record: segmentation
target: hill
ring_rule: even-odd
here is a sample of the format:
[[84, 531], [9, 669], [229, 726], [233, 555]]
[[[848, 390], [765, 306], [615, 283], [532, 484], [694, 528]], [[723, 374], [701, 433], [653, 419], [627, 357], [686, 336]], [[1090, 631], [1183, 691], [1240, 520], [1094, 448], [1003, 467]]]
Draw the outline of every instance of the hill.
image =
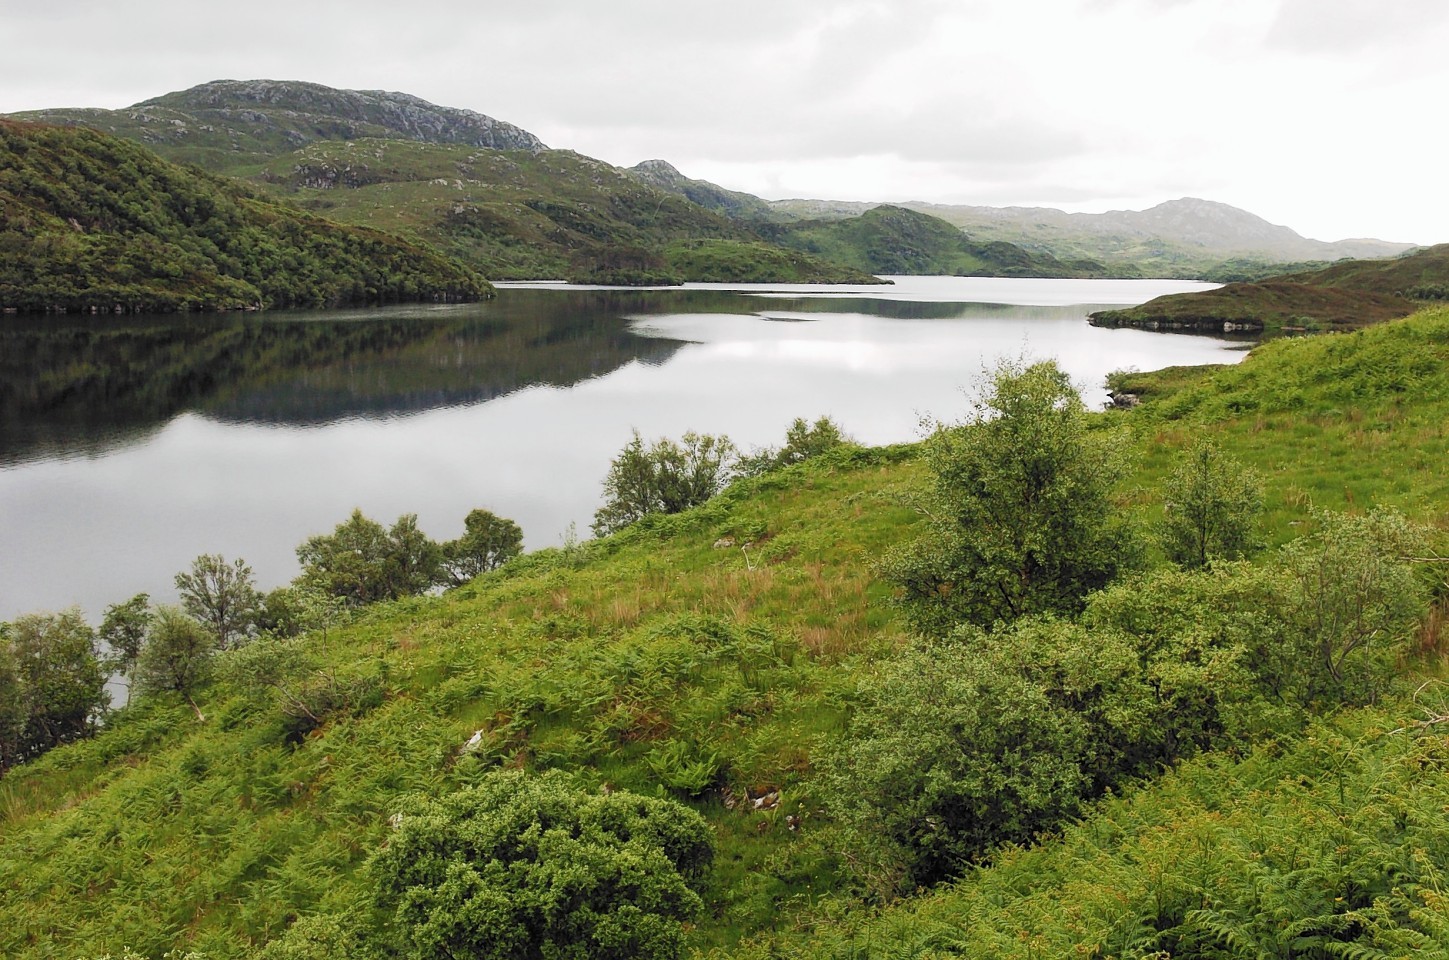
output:
[[[868, 275], [807, 256], [784, 257], [751, 228], [734, 219], [752, 200], [655, 167], [633, 174], [570, 151], [552, 151], [528, 131], [472, 111], [440, 106], [403, 93], [343, 90], [298, 81], [220, 80], [148, 100], [121, 110], [72, 109], [32, 111], [17, 118], [96, 129], [136, 141], [171, 160], [246, 179], [335, 221], [397, 233], [434, 245], [494, 279], [565, 279], [609, 283], [664, 283], [721, 278], [742, 272], [752, 279], [779, 282], [878, 282]], [[679, 265], [666, 259], [663, 248], [679, 240], [738, 240], [729, 248], [696, 245]]]
[[84, 108], [42, 110], [16, 114], [16, 118], [61, 125], [83, 125], [142, 143], [171, 160], [195, 164], [218, 173], [249, 176], [271, 159], [316, 141], [384, 138], [470, 146], [499, 150], [545, 150], [542, 141], [521, 128], [468, 110], [439, 106], [403, 93], [343, 90], [299, 81], [247, 80], [219, 80], [153, 98], [120, 110]]
[[345, 228], [264, 199], [236, 182], [172, 164], [130, 141], [84, 129], [0, 120], [0, 303], [1, 308], [26, 312], [88, 310], [112, 311], [222, 309], [478, 299], [492, 294], [484, 278], [427, 248], [371, 229]]
[[760, 228], [784, 245], [871, 272], [885, 274], [1020, 277], [1099, 277], [1107, 274], [1101, 263], [1086, 261], [1063, 262], [1048, 254], [1034, 253], [1007, 242], [976, 242], [942, 219], [898, 206], [878, 206], [850, 219], [806, 221]]
[[[925, 522], [905, 497], [925, 480], [915, 448], [847, 449], [738, 484], [694, 512], [646, 521], [608, 540], [539, 552], [450, 593], [377, 606], [295, 642], [295, 671], [253, 683], [231, 668], [198, 695], [203, 721], [180, 699], [144, 697], [98, 734], [10, 770], [0, 788], [0, 951], [17, 959], [192, 948], [211, 957], [365, 956], [339, 940], [340, 923], [374, 923], [368, 857], [388, 841], [391, 817], [418, 794], [452, 795], [501, 766], [571, 771], [589, 790], [626, 790], [681, 798], [710, 819], [720, 851], [689, 946], [742, 956], [981, 956], [1140, 955], [1158, 950], [1228, 954], [1293, 930], [1299, 941], [1267, 956], [1303, 955], [1306, 942], [1428, 949], [1449, 926], [1434, 884], [1449, 820], [1444, 790], [1442, 738], [1406, 694], [1387, 692], [1367, 711], [1340, 710], [1260, 748], [1202, 754], [1163, 776], [1107, 797], [1028, 849], [1006, 846], [953, 882], [883, 907], [854, 899], [818, 777], [822, 753], [842, 736], [874, 679], [911, 645], [871, 564]], [[1195, 437], [1207, 435], [1260, 471], [1267, 487], [1268, 539], [1280, 544], [1316, 523], [1314, 509], [1385, 503], [1439, 521], [1449, 492], [1443, 424], [1449, 413], [1449, 313], [1442, 309], [1344, 336], [1271, 342], [1238, 366], [1135, 376], [1144, 406], [1093, 420], [1143, 456], [1122, 501], [1144, 519], [1161, 514], [1160, 481]], [[1443, 642], [1430, 622], [1403, 665], [1423, 677], [1438, 671]], [[1229, 677], [1274, 650], [1255, 643], [1206, 662], [1212, 677]], [[1161, 597], [1135, 627], [1148, 634], [1183, 613]], [[1074, 684], [1100, 651], [1063, 663], [1057, 683]], [[1155, 679], [1169, 688], [1192, 676], [1186, 659]], [[1195, 644], [1215, 637], [1196, 613], [1185, 621]]]
[[[1331, 243], [1304, 238], [1288, 227], [1275, 225], [1248, 212], [1222, 203], [1185, 197], [1140, 211], [1120, 210], [1098, 214], [1070, 213], [1050, 208], [992, 207], [909, 202], [898, 205], [947, 220], [978, 241], [1007, 241], [1066, 260], [1085, 258], [1100, 261], [1119, 274], [1135, 268], [1139, 275], [1212, 279], [1226, 261], [1240, 261], [1234, 269], [1260, 271], [1273, 264], [1393, 256], [1411, 249], [1413, 245], [1375, 240], [1345, 240]], [[851, 218], [878, 204], [789, 199], [771, 204], [778, 217]]]
[[784, 274], [768, 269], [781, 260], [749, 226], [641, 182], [619, 168], [570, 151], [502, 151], [391, 140], [362, 140], [351, 142], [320, 142], [272, 161], [260, 176], [270, 189], [307, 209], [344, 223], [369, 225], [423, 239], [465, 262], [477, 264], [496, 279], [564, 278], [595, 282], [628, 281], [630, 276], [600, 276], [619, 265], [646, 280], [714, 279], [725, 269], [714, 264], [710, 252], [727, 248], [696, 244], [690, 256], [676, 265], [664, 252], [679, 241], [734, 241], [725, 260], [745, 258], [761, 280], [815, 282], [878, 282], [873, 277], [810, 257], [801, 258]]
[[655, 159], [642, 162], [626, 171], [632, 176], [644, 183], [683, 197], [698, 205], [737, 219], [771, 219], [771, 204], [750, 194], [729, 190], [707, 181], [688, 178], [665, 160]]
[[1347, 261], [1323, 268], [1250, 283], [1231, 283], [1214, 290], [1161, 297], [1135, 307], [1092, 314], [1092, 323], [1103, 326], [1125, 326], [1159, 329], [1214, 330], [1350, 329], [1407, 315], [1415, 309], [1417, 302], [1449, 299], [1449, 243], [1417, 251], [1388, 260]]

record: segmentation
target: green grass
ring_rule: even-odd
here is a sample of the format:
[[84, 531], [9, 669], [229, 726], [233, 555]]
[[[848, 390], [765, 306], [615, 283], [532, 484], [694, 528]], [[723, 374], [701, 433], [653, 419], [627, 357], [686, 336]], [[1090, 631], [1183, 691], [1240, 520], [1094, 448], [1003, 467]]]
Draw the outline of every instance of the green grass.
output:
[[[696, 806], [714, 825], [721, 849], [705, 912], [689, 933], [693, 950], [754, 956], [1132, 956], [1190, 920], [1197, 935], [1270, 936], [1251, 923], [1270, 895], [1291, 915], [1329, 917], [1382, 905], [1410, 927], [1445, 930], [1437, 876], [1449, 830], [1440, 741], [1386, 733], [1419, 714], [1405, 702], [1329, 720], [1310, 738], [1239, 757], [1208, 757], [1139, 787], [1028, 851], [1010, 850], [957, 884], [885, 910], [850, 899], [810, 777], [820, 741], [841, 734], [861, 680], [906, 639], [871, 568], [885, 551], [913, 535], [918, 519], [903, 497], [927, 479], [912, 447], [840, 453], [738, 484], [700, 509], [645, 521], [608, 540], [533, 554], [448, 595], [386, 604], [307, 642], [311, 655], [343, 684], [380, 683], [385, 697], [345, 704], [319, 729], [297, 740], [273, 700], [217, 684], [199, 702], [208, 719], [199, 725], [186, 707], [145, 700], [93, 740], [58, 749], [0, 781], [0, 953], [36, 958], [189, 945], [215, 958], [247, 956], [306, 913], [369, 914], [364, 862], [385, 838], [387, 818], [406, 794], [455, 790], [494, 765], [570, 769], [588, 785], [670, 793]], [[1357, 510], [1388, 503], [1444, 528], [1449, 387], [1449, 308], [1345, 335], [1270, 342], [1238, 366], [1128, 376], [1148, 402], [1096, 418], [1096, 429], [1122, 431], [1141, 456], [1122, 488], [1122, 504], [1146, 524], [1160, 513], [1158, 486], [1189, 439], [1205, 434], [1265, 475], [1270, 539], [1281, 543], [1305, 527], [1314, 506]], [[1425, 658], [1407, 666], [1437, 677], [1438, 634], [1426, 627]], [[747, 798], [778, 788], [780, 806], [756, 811]], [[459, 750], [479, 730], [479, 752]]]

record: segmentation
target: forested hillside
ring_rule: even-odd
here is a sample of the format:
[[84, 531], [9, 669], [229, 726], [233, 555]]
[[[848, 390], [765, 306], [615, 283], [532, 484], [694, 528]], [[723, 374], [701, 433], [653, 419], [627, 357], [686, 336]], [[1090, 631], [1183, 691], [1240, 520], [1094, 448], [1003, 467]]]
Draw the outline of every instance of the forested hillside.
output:
[[240, 184], [169, 163], [129, 141], [85, 130], [0, 120], [0, 308], [25, 312], [93, 310], [125, 312], [230, 309], [479, 299], [491, 295], [491, 286], [478, 274], [422, 246], [371, 229], [343, 227], [261, 198]]

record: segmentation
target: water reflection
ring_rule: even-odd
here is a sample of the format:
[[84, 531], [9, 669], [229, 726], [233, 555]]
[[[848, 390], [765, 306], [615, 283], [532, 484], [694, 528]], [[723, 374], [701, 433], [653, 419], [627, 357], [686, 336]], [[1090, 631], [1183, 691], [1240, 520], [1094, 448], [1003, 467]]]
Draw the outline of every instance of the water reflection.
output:
[[[693, 430], [729, 434], [743, 449], [779, 442], [792, 417], [830, 415], [864, 443], [914, 439], [922, 413], [954, 420], [969, 407], [961, 389], [1000, 355], [1056, 356], [1096, 403], [1104, 374], [1114, 368], [1236, 361], [1235, 345], [1213, 338], [1094, 328], [1084, 321], [1091, 304], [1121, 302], [1115, 288], [1038, 280], [1016, 290], [949, 280], [934, 286], [838, 293], [819, 290], [671, 291], [505, 290], [494, 304], [212, 318], [0, 320], [0, 619], [79, 602], [91, 616], [142, 589], [165, 601], [173, 576], [201, 552], [245, 557], [268, 588], [295, 575], [294, 546], [342, 520], [354, 506], [385, 522], [412, 511], [435, 539], [455, 538], [469, 509], [482, 506], [520, 522], [530, 548], [554, 545], [571, 522], [586, 532], [609, 461], [636, 427], [649, 438]], [[1020, 305], [992, 305], [1008, 294]], [[1139, 300], [1163, 291], [1145, 286]]]

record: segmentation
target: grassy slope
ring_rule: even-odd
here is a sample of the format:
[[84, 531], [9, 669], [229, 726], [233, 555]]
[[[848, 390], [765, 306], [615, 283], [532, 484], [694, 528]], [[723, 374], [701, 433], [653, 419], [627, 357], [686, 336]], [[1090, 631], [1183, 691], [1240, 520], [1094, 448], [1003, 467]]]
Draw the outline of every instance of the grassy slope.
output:
[[[406, 792], [455, 789], [479, 769], [457, 747], [481, 728], [485, 760], [579, 769], [586, 780], [648, 790], [703, 763], [737, 796], [752, 788], [782, 787], [783, 803], [774, 811], [729, 810], [717, 791], [698, 800], [722, 838], [718, 875], [692, 944], [736, 950], [747, 935], [769, 950], [807, 955], [1070, 955], [1075, 944], [1101, 945], [1148, 904], [1198, 905], [1205, 886], [1227, 886], [1259, 842], [1281, 849], [1308, 823], [1325, 822], [1314, 857], [1343, 830], [1369, 838], [1349, 849], [1368, 858], [1399, 849], [1383, 820], [1382, 783], [1412, 789], [1414, 769], [1442, 759], [1372, 734], [1405, 712], [1344, 720], [1347, 748], [1306, 746], [1284, 759], [1267, 752], [1233, 768], [1211, 759], [1140, 791], [1055, 841], [877, 918], [858, 912], [833, 921], [819, 898], [834, 886], [807, 791], [813, 741], [838, 731], [857, 676], [900, 641], [869, 562], [910, 533], [914, 519], [894, 494], [922, 479], [909, 451], [887, 450], [801, 467], [742, 485], [699, 511], [642, 526], [577, 555], [550, 550], [447, 596], [379, 608], [313, 646], [345, 676], [378, 677], [389, 693], [382, 705], [334, 720], [295, 749], [286, 745], [276, 707], [214, 688], [201, 726], [182, 709], [151, 706], [123, 718], [95, 741], [59, 750], [0, 781], [0, 952], [17, 957], [56, 956], [128, 943], [153, 952], [182, 941], [221, 957], [241, 956], [302, 912], [363, 908], [364, 889], [355, 869], [385, 834], [385, 819]], [[1345, 336], [1269, 343], [1241, 366], [1137, 377], [1149, 404], [1100, 418], [1100, 428], [1132, 430], [1145, 458], [1125, 497], [1145, 519], [1161, 508], [1153, 490], [1176, 449], [1198, 434], [1211, 435], [1266, 474], [1271, 540], [1289, 539], [1312, 508], [1394, 503], [1443, 525], [1449, 414], [1449, 309]], [[1430, 783], [1411, 796], [1416, 835], [1443, 837], [1441, 788]], [[1199, 868], [1183, 851], [1219, 851]], [[1335, 782], [1328, 760], [1352, 755]], [[722, 535], [753, 546], [715, 549]], [[799, 833], [784, 822], [789, 812], [805, 815]], [[1342, 795], [1355, 805], [1336, 821]]]
[[129, 141], [89, 131], [0, 120], [0, 306], [28, 311], [125, 307], [129, 309], [226, 309], [247, 306], [327, 305], [422, 300], [472, 300], [491, 295], [491, 287], [479, 275], [423, 246], [365, 228], [343, 228], [259, 197], [233, 182], [169, 163]]
[[[1195, 910], [1206, 926], [1221, 926], [1220, 954], [1176, 944], [1180, 956], [1329, 956], [1311, 951], [1276, 953], [1271, 945], [1293, 921], [1317, 914], [1319, 928], [1374, 922], [1375, 906], [1430, 933], [1422, 943], [1386, 943], [1384, 957], [1422, 956], [1449, 943], [1449, 902], [1435, 878], [1449, 854], [1449, 781], [1439, 773], [1449, 761], [1440, 727], [1417, 728], [1427, 713], [1416, 703], [1396, 701], [1321, 722], [1300, 744], [1264, 747], [1244, 759], [1211, 755], [1099, 805], [1095, 813], [1033, 849], [1008, 851], [957, 884], [878, 912], [830, 908], [784, 936], [760, 938], [741, 954], [754, 957], [1033, 958], [1074, 956], [1139, 957], [1172, 942], [1168, 931]], [[1132, 498], [1145, 520], [1161, 509], [1153, 488], [1173, 468], [1175, 455], [1196, 437], [1209, 436], [1265, 475], [1269, 541], [1285, 543], [1309, 522], [1312, 508], [1354, 510], [1389, 503], [1449, 533], [1449, 339], [1449, 308], [1353, 333], [1264, 344], [1238, 366], [1176, 368], [1127, 378], [1146, 402], [1134, 411], [1108, 413], [1106, 419], [1130, 426], [1142, 455]], [[1443, 676], [1442, 637], [1431, 625], [1422, 638], [1427, 657], [1412, 668], [1431, 678]], [[1444, 699], [1433, 687], [1427, 702]]]
[[816, 220], [773, 227], [774, 236], [783, 244], [874, 273], [892, 274], [1033, 277], [1086, 277], [1107, 275], [1102, 265], [1087, 261], [1062, 262], [1046, 253], [1032, 253], [1016, 245], [1003, 242], [975, 243], [944, 220], [897, 206], [879, 206], [849, 220]]
[[1414, 298], [1449, 296], [1449, 243], [1392, 259], [1343, 262], [1318, 270], [1249, 283], [1232, 283], [1216, 290], [1160, 297], [1139, 306], [1093, 314], [1093, 322], [1108, 326], [1130, 326], [1154, 328], [1222, 329], [1225, 323], [1271, 331], [1287, 328], [1350, 329], [1406, 315], [1415, 309]]
[[340, 222], [370, 225], [427, 240], [498, 279], [560, 278], [582, 274], [620, 247], [660, 252], [685, 240], [737, 241], [735, 246], [700, 244], [679, 263], [687, 280], [714, 279], [744, 259], [754, 277], [772, 281], [840, 282], [834, 278], [847, 275], [856, 283], [870, 278], [812, 257], [796, 257], [789, 263], [744, 225], [629, 176], [626, 171], [569, 151], [493, 151], [470, 147], [385, 140], [317, 143], [271, 162], [264, 175], [267, 182], [300, 205]]

